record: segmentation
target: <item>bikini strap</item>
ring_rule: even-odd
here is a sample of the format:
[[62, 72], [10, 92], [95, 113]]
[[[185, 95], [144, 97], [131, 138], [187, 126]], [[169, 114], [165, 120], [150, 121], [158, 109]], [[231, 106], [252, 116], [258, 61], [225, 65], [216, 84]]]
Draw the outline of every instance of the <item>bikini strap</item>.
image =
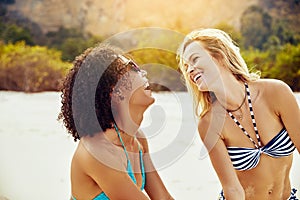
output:
[[129, 158], [126, 148], [121, 136], [118, 128], [116, 124], [114, 122], [114, 127], [118, 135], [118, 137], [123, 147], [125, 153], [128, 161], [130, 161]]
[[140, 146], [140, 143], [138, 142], [139, 153], [140, 163], [142, 178], [142, 183], [141, 190], [143, 190], [145, 186], [145, 182], [146, 178], [144, 165], [143, 158], [143, 154], [142, 150]]
[[116, 124], [114, 122], [114, 126], [120, 140], [120, 142], [121, 142], [124, 149], [125, 155], [126, 153], [127, 161], [127, 172], [128, 174], [135, 184], [137, 183], [135, 178], [131, 163], [129, 157], [124, 143], [121, 136], [118, 128]]
[[252, 121], [252, 122], [256, 136], [258, 143], [257, 145], [255, 142], [244, 128], [241, 124], [234, 116], [231, 112], [227, 110], [228, 114], [244, 133], [247, 136], [257, 149], [259, 149], [261, 146], [261, 142], [260, 138], [256, 124], [256, 123], [253, 110], [252, 103], [250, 95], [250, 91], [247, 83], [245, 81], [246, 94], [247, 92], [248, 106], [249, 108]]
[[[121, 143], [122, 143], [123, 148], [127, 158], [127, 170], [128, 174], [131, 178], [135, 184], [137, 183], [134, 175], [129, 157], [124, 143], [121, 136], [118, 128], [116, 124], [114, 122], [114, 127], [117, 133]], [[141, 189], [143, 190], [145, 186], [145, 181], [146, 177], [145, 172], [143, 158], [142, 150], [138, 141], [139, 154], [140, 158], [140, 163], [142, 176], [142, 180], [143, 180]]]

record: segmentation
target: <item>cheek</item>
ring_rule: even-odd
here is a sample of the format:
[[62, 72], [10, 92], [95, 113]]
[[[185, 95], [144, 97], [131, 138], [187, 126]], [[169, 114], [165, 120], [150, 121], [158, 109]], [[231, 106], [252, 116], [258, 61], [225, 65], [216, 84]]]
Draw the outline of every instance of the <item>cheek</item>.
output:
[[146, 79], [142, 77], [138, 74], [135, 74], [131, 76], [132, 89], [133, 93], [134, 91], [139, 89], [139, 88], [144, 86], [144, 85], [147, 81]]
[[206, 74], [210, 77], [211, 76], [219, 75], [221, 73], [220, 70], [219, 66], [212, 60], [208, 60], [206, 63], [206, 67], [207, 65], [205, 72], [206, 70]]
[[143, 91], [144, 93], [144, 91], [140, 89], [136, 89], [135, 92], [134, 90], [130, 98], [130, 103], [135, 104], [139, 102], [143, 101], [144, 95]]
[[134, 91], [130, 99], [130, 103], [132, 104], [139, 105], [149, 105], [153, 103], [154, 102], [154, 98], [150, 95], [152, 94], [147, 94], [148, 91], [145, 91], [143, 87], [140, 87], [140, 88]]

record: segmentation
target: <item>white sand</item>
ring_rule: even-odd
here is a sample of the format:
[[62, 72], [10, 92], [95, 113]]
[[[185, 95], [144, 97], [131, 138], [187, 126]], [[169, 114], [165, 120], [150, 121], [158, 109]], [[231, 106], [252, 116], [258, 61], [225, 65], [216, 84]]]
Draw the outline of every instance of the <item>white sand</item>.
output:
[[[61, 123], [56, 122], [56, 118], [59, 111], [60, 101], [59, 94], [54, 92], [34, 94], [28, 94], [12, 92], [0, 92], [0, 197], [6, 197], [11, 200], [64, 200], [70, 198], [70, 190], [69, 171], [71, 158], [77, 144], [67, 134]], [[203, 146], [195, 131], [195, 119], [186, 113], [191, 113], [190, 99], [186, 93], [163, 94], [154, 94], [157, 100], [152, 110], [154, 114], [149, 111], [145, 114], [144, 131], [150, 130], [152, 122], [161, 122], [163, 126], [154, 133], [146, 133], [149, 137], [150, 149], [155, 155], [155, 165], [159, 167], [159, 172], [168, 189], [175, 199], [216, 199], [221, 187], [214, 171], [207, 156], [200, 160], [200, 151]], [[295, 152], [295, 160], [292, 171], [292, 183], [300, 189], [300, 156]], [[180, 129], [187, 124], [189, 130], [183, 133]]]

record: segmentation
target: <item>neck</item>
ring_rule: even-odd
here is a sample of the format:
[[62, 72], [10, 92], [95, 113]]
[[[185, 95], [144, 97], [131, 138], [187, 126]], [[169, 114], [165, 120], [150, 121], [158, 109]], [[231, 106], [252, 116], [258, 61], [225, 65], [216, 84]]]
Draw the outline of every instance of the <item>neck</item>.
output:
[[227, 110], [237, 110], [243, 105], [245, 98], [245, 88], [244, 83], [243, 83], [239, 81], [234, 78], [235, 79], [231, 79], [231, 81], [224, 81], [223, 83], [223, 87], [218, 87], [214, 92], [219, 103]]
[[114, 116], [116, 124], [119, 130], [124, 143], [128, 144], [134, 141], [134, 139], [137, 133], [143, 119], [143, 116], [145, 109], [139, 108], [133, 108], [129, 106], [129, 111], [128, 109], [124, 110], [120, 109], [119, 110], [116, 116]]

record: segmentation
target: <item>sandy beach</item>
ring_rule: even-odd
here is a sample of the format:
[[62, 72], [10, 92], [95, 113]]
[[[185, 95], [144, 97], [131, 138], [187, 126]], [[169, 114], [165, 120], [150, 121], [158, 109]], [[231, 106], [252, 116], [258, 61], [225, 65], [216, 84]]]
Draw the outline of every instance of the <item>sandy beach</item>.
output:
[[[73, 153], [77, 145], [67, 133], [62, 124], [56, 120], [60, 107], [60, 94], [55, 92], [49, 92], [33, 94], [28, 94], [17, 92], [0, 92], [0, 200], [6, 198], [10, 200], [65, 200], [70, 198], [70, 164]], [[142, 126], [144, 131], [149, 138], [150, 151], [153, 152], [154, 162], [167, 188], [175, 199], [216, 199], [221, 188], [215, 173], [206, 154], [202, 152], [203, 146], [196, 132], [196, 121], [191, 114], [192, 110], [189, 95], [185, 93], [154, 93], [156, 101], [152, 108], [145, 115], [145, 120]], [[300, 189], [300, 157], [295, 150], [291, 176], [292, 184]], [[176, 152], [169, 157], [165, 157], [169, 152]], [[160, 126], [153, 127], [154, 122], [160, 123]], [[189, 127], [186, 132], [182, 131], [184, 127]], [[299, 101], [300, 94], [296, 94]], [[151, 129], [156, 131], [150, 133]]]

